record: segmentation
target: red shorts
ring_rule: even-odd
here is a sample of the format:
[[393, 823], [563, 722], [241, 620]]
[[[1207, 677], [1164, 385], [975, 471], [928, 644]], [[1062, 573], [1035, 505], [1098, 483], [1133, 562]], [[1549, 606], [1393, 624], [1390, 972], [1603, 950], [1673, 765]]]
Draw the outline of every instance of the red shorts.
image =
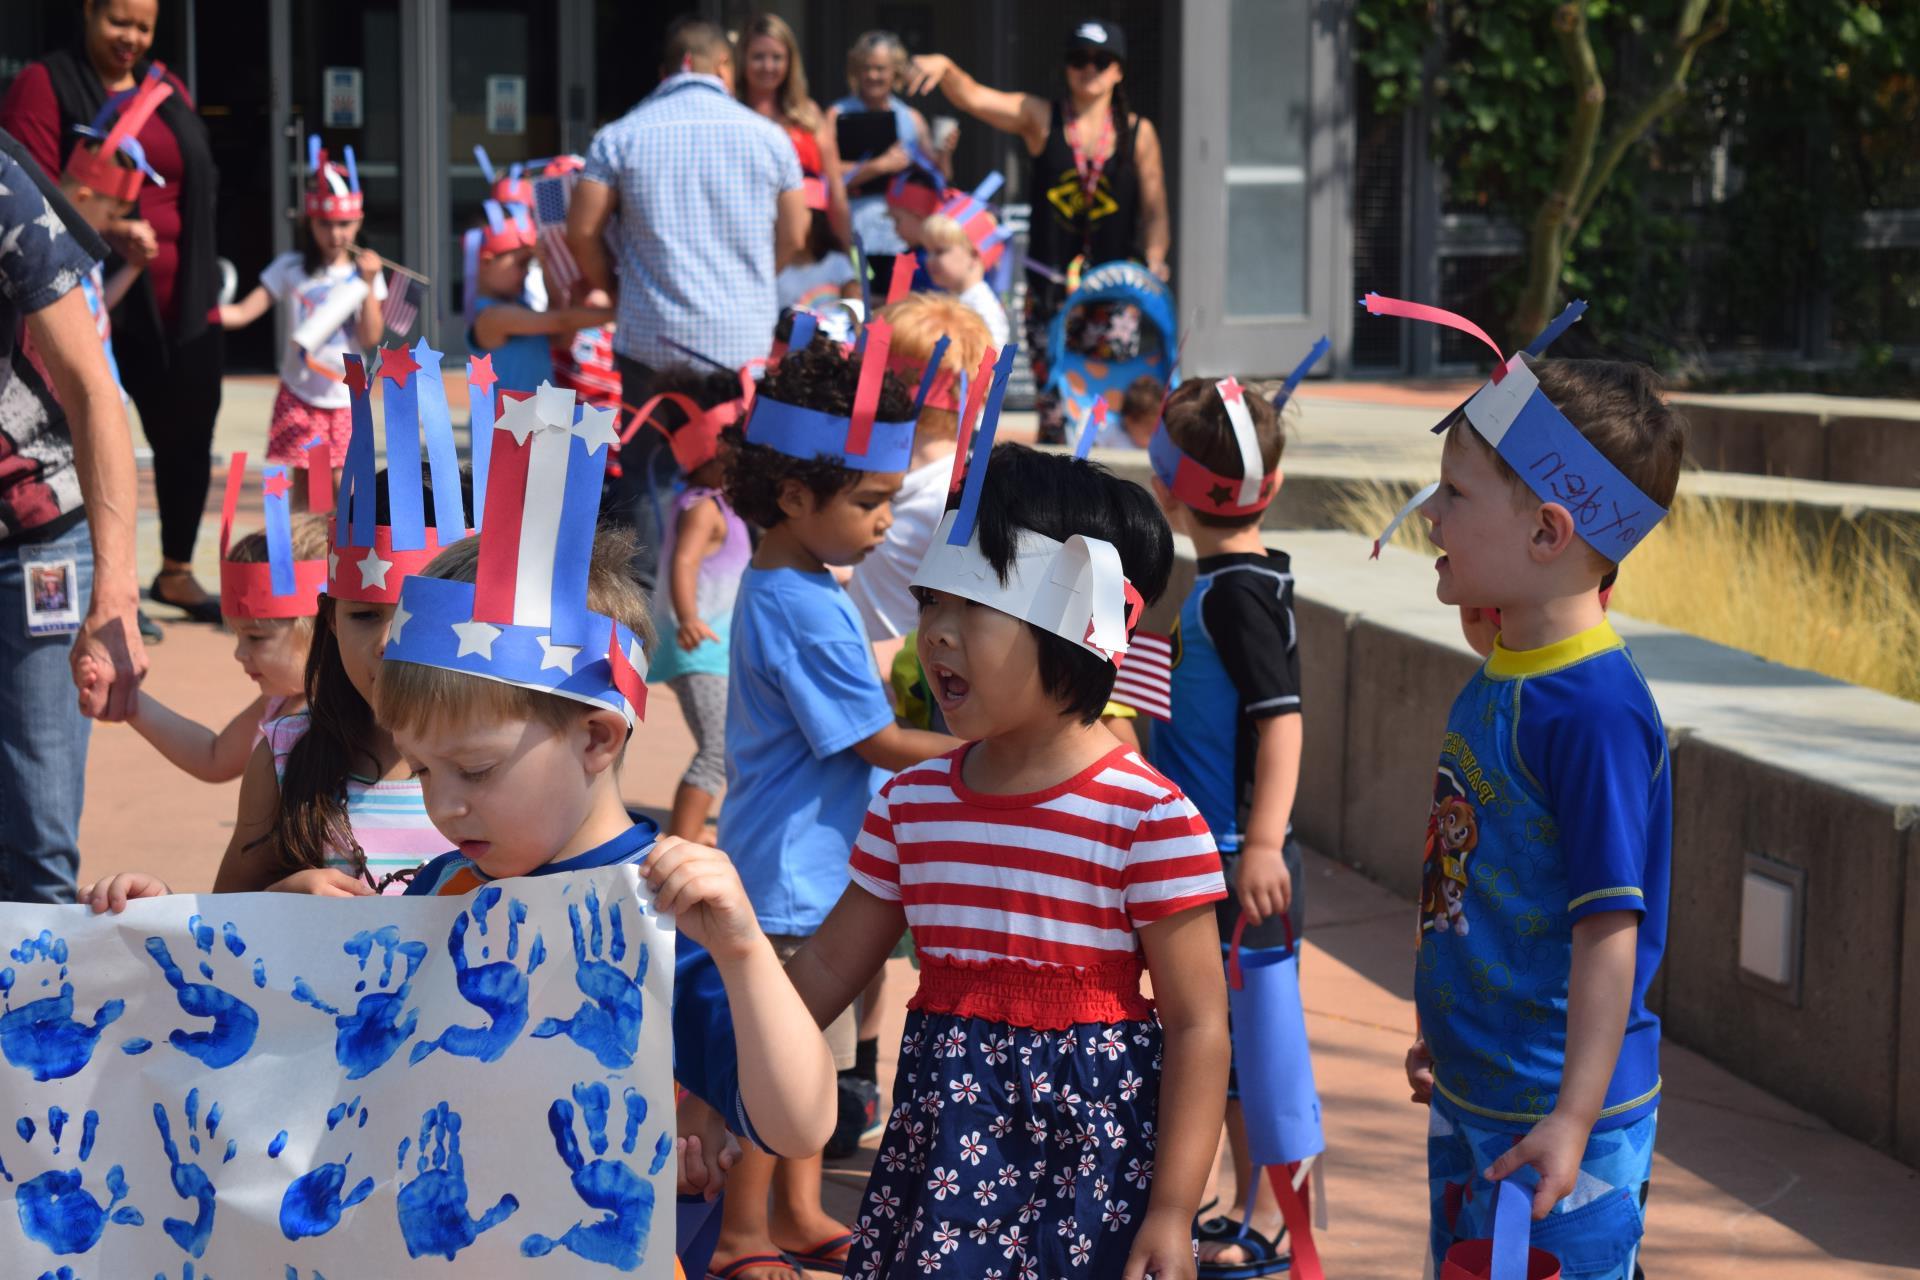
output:
[[342, 467], [351, 434], [351, 412], [349, 407], [325, 408], [309, 405], [281, 383], [273, 406], [266, 459], [270, 463], [305, 466], [307, 455], [304, 447], [318, 434], [329, 443], [334, 468]]

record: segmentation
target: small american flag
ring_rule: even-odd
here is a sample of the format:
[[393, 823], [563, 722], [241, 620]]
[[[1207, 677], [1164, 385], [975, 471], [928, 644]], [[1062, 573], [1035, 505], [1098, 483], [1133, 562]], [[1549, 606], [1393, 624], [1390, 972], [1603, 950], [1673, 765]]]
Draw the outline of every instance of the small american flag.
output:
[[397, 271], [390, 271], [387, 283], [387, 295], [381, 306], [382, 321], [387, 329], [400, 336], [406, 335], [417, 321], [419, 308], [424, 292], [420, 282]]
[[537, 233], [538, 251], [547, 277], [550, 305], [561, 305], [581, 278], [580, 270], [566, 243], [565, 231], [575, 174], [538, 178], [533, 184], [533, 216]]
[[1137, 631], [1120, 660], [1110, 699], [1163, 721], [1171, 720], [1171, 643], [1167, 636]]

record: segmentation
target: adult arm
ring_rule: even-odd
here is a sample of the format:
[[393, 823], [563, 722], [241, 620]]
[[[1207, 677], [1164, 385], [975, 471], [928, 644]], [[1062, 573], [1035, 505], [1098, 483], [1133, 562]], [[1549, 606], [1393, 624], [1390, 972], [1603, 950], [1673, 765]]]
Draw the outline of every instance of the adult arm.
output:
[[27, 64], [14, 79], [0, 105], [0, 127], [21, 143], [46, 175], [57, 182], [61, 171], [60, 112], [48, 70], [41, 62]]
[[1141, 239], [1146, 266], [1160, 279], [1167, 280], [1170, 274], [1168, 259], [1171, 247], [1171, 226], [1163, 154], [1157, 131], [1150, 120], [1142, 117], [1138, 122], [1135, 146], [1135, 158], [1140, 194]]
[[93, 548], [94, 578], [90, 609], [76, 637], [70, 659], [83, 713], [97, 719], [122, 720], [128, 715], [149, 662], [134, 619], [139, 601], [134, 552], [136, 481], [130, 429], [94, 323], [80, 290], [73, 287], [51, 304], [27, 315], [27, 327], [67, 418]]
[[613, 188], [599, 181], [584, 177], [576, 182], [570, 204], [566, 235], [568, 245], [581, 275], [581, 289], [597, 288], [612, 293], [616, 287], [603, 238], [617, 203], [617, 196]]
[[[937, 152], [933, 146], [930, 128], [924, 114], [916, 108], [908, 108], [914, 126], [916, 141], [922, 153], [933, 159], [943, 178], [950, 180], [952, 176], [952, 148]], [[958, 137], [957, 131], [952, 137], [956, 146]]]
[[895, 772], [956, 749], [965, 744], [959, 739], [948, 735], [904, 727], [897, 724], [889, 725], [867, 738], [853, 745], [852, 749], [859, 758], [869, 765]]
[[473, 321], [474, 335], [483, 349], [497, 349], [511, 337], [528, 334], [543, 335], [569, 333], [611, 322], [615, 315], [609, 308], [571, 307], [540, 311], [514, 304], [488, 306]]
[[940, 90], [955, 108], [998, 130], [1022, 137], [1030, 154], [1038, 155], [1044, 146], [1050, 126], [1051, 107], [1045, 99], [1021, 92], [996, 90], [982, 85], [944, 54], [929, 54], [912, 57], [907, 75], [907, 93], [917, 96]]
[[843, 249], [851, 246], [852, 232], [850, 204], [846, 189], [842, 163], [837, 144], [837, 131], [833, 123], [836, 118], [830, 114], [823, 118], [822, 126], [816, 131], [816, 141], [821, 153], [823, 174], [828, 200], [827, 217], [836, 244]]
[[274, 826], [280, 802], [280, 787], [269, 742], [262, 741], [254, 749], [243, 774], [233, 833], [216, 874], [212, 892], [219, 893], [263, 891], [282, 878], [280, 869], [271, 864], [268, 838]]
[[226, 782], [241, 776], [247, 767], [259, 721], [265, 707], [265, 695], [253, 699], [219, 733], [173, 710], [144, 692], [128, 717], [128, 723], [168, 761], [195, 778], [210, 783]]
[[806, 205], [804, 189], [797, 187], [779, 192], [776, 209], [775, 242], [776, 271], [804, 259], [811, 212]]

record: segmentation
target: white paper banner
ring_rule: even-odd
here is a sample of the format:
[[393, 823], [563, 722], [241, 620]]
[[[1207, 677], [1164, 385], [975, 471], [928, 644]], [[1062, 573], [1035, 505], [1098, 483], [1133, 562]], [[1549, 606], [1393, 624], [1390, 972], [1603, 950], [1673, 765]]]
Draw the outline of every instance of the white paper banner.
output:
[[171, 897], [134, 902], [123, 915], [92, 916], [85, 908], [0, 904], [0, 1253], [6, 1276], [63, 1280], [300, 1280], [423, 1275], [471, 1278], [674, 1274], [674, 1184], [670, 1001], [674, 963], [673, 921], [656, 917], [635, 866], [506, 882], [466, 897], [330, 899], [276, 894]]

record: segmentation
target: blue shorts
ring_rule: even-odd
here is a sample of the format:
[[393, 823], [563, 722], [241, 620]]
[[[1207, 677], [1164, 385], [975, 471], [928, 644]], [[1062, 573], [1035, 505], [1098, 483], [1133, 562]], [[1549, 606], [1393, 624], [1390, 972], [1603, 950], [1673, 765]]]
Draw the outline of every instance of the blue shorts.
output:
[[[1547, 1219], [1533, 1223], [1532, 1245], [1559, 1257], [1563, 1280], [1631, 1280], [1644, 1227], [1645, 1196], [1650, 1177], [1657, 1112], [1627, 1126], [1591, 1135], [1573, 1193], [1555, 1205]], [[1518, 1135], [1466, 1113], [1437, 1094], [1432, 1101], [1428, 1144], [1431, 1242], [1436, 1272], [1449, 1247], [1457, 1241], [1485, 1238], [1492, 1234], [1493, 1186], [1480, 1175], [1517, 1140]]]

